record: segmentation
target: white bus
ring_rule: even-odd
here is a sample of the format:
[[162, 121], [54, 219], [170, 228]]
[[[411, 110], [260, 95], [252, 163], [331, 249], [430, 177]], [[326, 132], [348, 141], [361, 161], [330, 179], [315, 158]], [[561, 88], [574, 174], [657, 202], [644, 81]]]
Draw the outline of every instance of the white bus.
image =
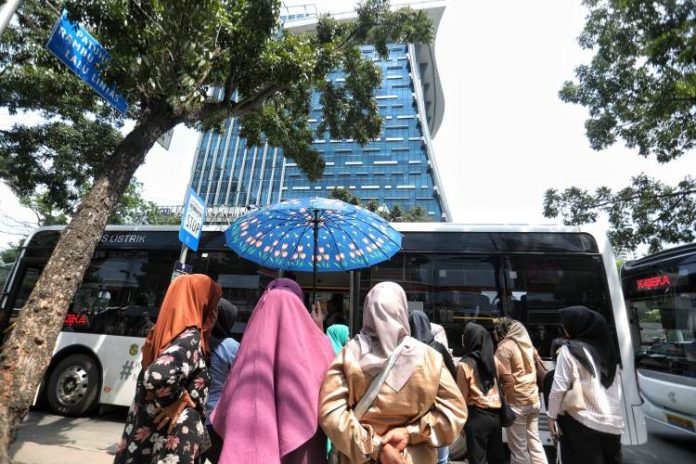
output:
[[643, 409], [648, 419], [696, 436], [696, 243], [663, 251], [623, 265], [621, 274], [623, 290], [630, 316], [636, 354], [636, 365], [639, 389], [644, 402]]
[[[492, 319], [505, 314], [524, 322], [542, 356], [550, 361], [551, 340], [560, 335], [559, 308], [580, 303], [604, 314], [616, 335], [616, 343], [621, 355], [626, 429], [623, 441], [627, 444], [643, 444], [647, 438], [640, 397], [635, 382], [634, 359], [627, 315], [614, 258], [606, 236], [575, 227], [531, 226], [472, 226], [440, 223], [394, 224], [404, 235], [402, 250], [388, 261], [362, 271], [319, 274], [318, 295], [334, 315], [349, 320], [353, 331], [360, 326], [362, 301], [370, 287], [381, 280], [400, 282], [408, 294], [410, 308], [424, 310], [434, 322], [445, 327], [454, 356], [461, 355], [461, 334], [467, 321], [476, 321], [492, 329]], [[180, 246], [176, 226], [108, 226], [69, 310], [40, 394], [54, 411], [68, 415], [85, 414], [100, 404], [129, 405], [133, 397], [142, 340], [156, 318], [159, 305], [168, 286]], [[194, 272], [208, 274], [223, 287], [223, 295], [240, 308], [239, 337], [261, 291], [277, 273], [241, 259], [224, 245], [223, 227], [205, 227], [198, 252], [188, 254]], [[0, 327], [9, 327], [25, 302], [57, 240], [61, 228], [41, 228], [29, 237], [6, 285], [0, 303], [3, 312]], [[295, 277], [306, 290], [311, 288], [311, 274], [298, 273]], [[551, 443], [544, 420], [540, 421], [546, 445]]]

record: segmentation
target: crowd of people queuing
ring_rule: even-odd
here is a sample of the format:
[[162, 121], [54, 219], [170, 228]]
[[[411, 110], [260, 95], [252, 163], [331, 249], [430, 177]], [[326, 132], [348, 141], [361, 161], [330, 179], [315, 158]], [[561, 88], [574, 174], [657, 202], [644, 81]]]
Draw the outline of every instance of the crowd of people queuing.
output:
[[547, 463], [539, 432], [541, 393], [546, 395], [550, 431], [559, 443], [562, 463], [621, 463], [620, 436], [623, 430], [618, 356], [603, 316], [585, 307], [568, 307], [559, 311], [566, 339], [554, 342], [556, 368], [543, 378], [539, 357], [522, 322], [503, 317], [495, 320], [493, 333], [471, 321], [465, 327], [461, 341], [464, 357], [455, 364], [441, 330], [422, 310], [409, 313], [407, 295], [399, 284], [385, 281], [374, 286], [365, 298], [362, 329], [351, 339], [348, 327], [335, 317], [324, 333], [324, 318], [316, 306], [310, 313], [304, 305], [302, 288], [291, 279], [275, 279], [268, 285], [250, 316], [241, 344], [231, 337], [238, 309], [221, 297], [221, 288], [208, 276], [195, 274], [174, 278], [165, 296], [157, 322], [146, 339], [135, 395], [114, 463], [198, 464], [204, 462], [234, 464], [346, 464], [352, 463], [431, 464], [448, 462], [448, 448], [460, 434], [465, 437], [469, 464], [495, 464], [507, 462], [502, 432], [505, 427], [511, 463]]

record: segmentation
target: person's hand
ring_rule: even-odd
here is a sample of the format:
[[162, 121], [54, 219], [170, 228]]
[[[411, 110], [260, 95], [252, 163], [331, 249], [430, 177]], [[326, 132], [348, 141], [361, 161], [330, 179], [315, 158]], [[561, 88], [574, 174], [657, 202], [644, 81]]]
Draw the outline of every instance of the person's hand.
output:
[[406, 464], [406, 458], [403, 453], [390, 444], [382, 445], [379, 455], [379, 464]]
[[552, 437], [557, 438], [561, 436], [561, 432], [555, 419], [548, 418], [548, 422], [549, 428], [550, 429], [550, 433]]
[[409, 440], [409, 434], [406, 428], [401, 427], [390, 430], [384, 435], [381, 441], [383, 447], [388, 444], [396, 448], [400, 453], [407, 448]]
[[323, 332], [324, 326], [325, 315], [321, 307], [321, 305], [318, 301], [313, 304], [311, 315], [312, 319], [320, 330]]
[[158, 431], [164, 428], [169, 421], [169, 426], [166, 433], [171, 433], [179, 417], [185, 408], [188, 407], [195, 408], [196, 405], [190, 397], [188, 391], [184, 389], [183, 393], [178, 400], [175, 401], [171, 404], [162, 408], [155, 418], [154, 421]]

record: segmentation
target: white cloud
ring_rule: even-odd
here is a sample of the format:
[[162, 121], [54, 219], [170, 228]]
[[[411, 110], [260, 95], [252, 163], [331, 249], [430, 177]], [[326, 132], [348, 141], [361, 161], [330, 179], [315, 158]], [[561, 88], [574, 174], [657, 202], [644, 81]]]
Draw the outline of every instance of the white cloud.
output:
[[193, 160], [197, 146], [199, 136], [198, 132], [180, 125], [175, 130], [169, 150], [165, 150], [157, 143], [147, 155], [145, 163], [137, 170], [135, 175], [144, 185], [144, 197], [161, 205], [179, 205], [183, 203], [185, 193], [190, 177]]
[[509, 0], [492, 2], [450, 1], [441, 23], [436, 43], [436, 53], [445, 96], [445, 113], [443, 123], [435, 140], [435, 147], [446, 193], [456, 222], [517, 223], [552, 222], [542, 217], [542, 199], [544, 191], [550, 187], [562, 188], [573, 185], [590, 189], [604, 184], [616, 188], [627, 184], [631, 177], [644, 171], [667, 182], [674, 182], [696, 168], [693, 152], [668, 165], [660, 165], [652, 159], [644, 159], [619, 144], [601, 152], [592, 151], [584, 134], [585, 108], [561, 102], [557, 94], [564, 80], [572, 79], [574, 67], [589, 60], [589, 54], [581, 50], [576, 40], [584, 24], [585, 9], [576, 1], [560, 0], [542, 0], [523, 2]]

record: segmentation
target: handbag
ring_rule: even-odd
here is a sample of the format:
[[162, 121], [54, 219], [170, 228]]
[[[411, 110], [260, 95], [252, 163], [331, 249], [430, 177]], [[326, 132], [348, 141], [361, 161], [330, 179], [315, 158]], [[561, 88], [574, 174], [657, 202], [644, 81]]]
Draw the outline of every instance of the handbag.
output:
[[534, 365], [536, 373], [536, 378], [537, 384], [539, 391], [543, 391], [544, 385], [544, 380], [548, 371], [540, 356], [536, 350], [534, 352]]
[[561, 411], [576, 412], [586, 409], [586, 404], [579, 376], [579, 373], [576, 360], [571, 359], [573, 367], [573, 382], [572, 386], [564, 395], [561, 404]]
[[[404, 337], [391, 354], [386, 365], [379, 375], [371, 382], [367, 390], [353, 409], [353, 414], [359, 422], [371, 406], [385, 382], [388, 375], [393, 368], [399, 356], [405, 345], [404, 344], [406, 337]], [[340, 452], [333, 446], [328, 460], [328, 464], [339, 464], [340, 460]]]
[[498, 387], [499, 393], [499, 397], [501, 404], [499, 412], [501, 423], [503, 427], [509, 427], [515, 422], [517, 415], [512, 409], [506, 399], [503, 389], [502, 385], [499, 379], [496, 380]]

